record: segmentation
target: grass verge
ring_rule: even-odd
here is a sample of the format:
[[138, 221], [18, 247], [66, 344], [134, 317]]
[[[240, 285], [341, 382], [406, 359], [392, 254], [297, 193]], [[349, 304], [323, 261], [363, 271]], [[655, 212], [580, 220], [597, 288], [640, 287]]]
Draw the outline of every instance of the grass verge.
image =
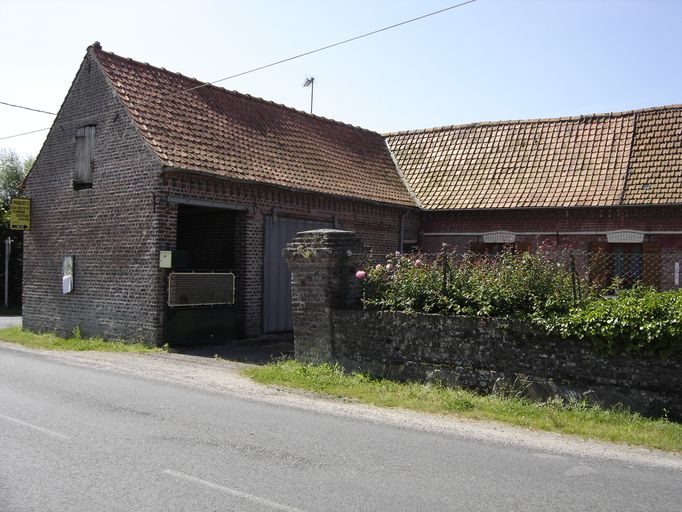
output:
[[605, 441], [658, 449], [678, 453], [682, 452], [682, 425], [662, 419], [650, 419], [625, 411], [607, 410], [582, 402], [563, 404], [559, 400], [539, 403], [512, 396], [481, 395], [459, 388], [448, 388], [438, 385], [414, 383], [403, 383], [387, 380], [374, 379], [362, 374], [345, 374], [339, 366], [329, 364], [309, 365], [287, 360], [261, 367], [244, 369], [241, 373], [260, 383], [308, 390], [338, 397], [347, 397], [378, 406], [402, 408], [423, 412], [452, 415], [480, 420], [492, 420], [528, 428], [573, 435]]
[[164, 349], [150, 347], [143, 343], [127, 343], [119, 341], [110, 341], [99, 338], [82, 338], [76, 331], [71, 338], [63, 338], [51, 333], [35, 333], [23, 330], [19, 327], [11, 327], [0, 329], [0, 341], [5, 341], [15, 343], [29, 347], [34, 348], [53, 350], [90, 351], [113, 352], [160, 352]]

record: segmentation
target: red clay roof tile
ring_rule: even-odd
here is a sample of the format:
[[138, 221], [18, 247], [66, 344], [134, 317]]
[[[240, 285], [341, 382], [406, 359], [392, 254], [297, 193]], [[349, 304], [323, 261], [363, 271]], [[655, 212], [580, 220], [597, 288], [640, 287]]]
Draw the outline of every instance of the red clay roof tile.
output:
[[682, 104], [644, 110], [568, 118], [483, 123], [386, 134], [386, 140], [405, 180], [426, 210], [451, 209], [604, 206], [682, 203]]
[[203, 171], [233, 178], [400, 205], [419, 205], [428, 210], [491, 208], [604, 206], [682, 203], [682, 104], [620, 113], [565, 118], [483, 123], [386, 134], [384, 139], [375, 132], [315, 116], [277, 104], [214, 86], [206, 86], [194, 79], [93, 48], [98, 61], [152, 149], [166, 166]]
[[97, 60], [143, 135], [165, 166], [183, 169], [203, 171], [227, 177], [410, 207], [415, 205], [401, 180], [382, 136], [374, 132], [312, 115], [270, 102], [210, 85], [206, 86], [194, 79], [106, 52], [94, 45], [93, 50]]

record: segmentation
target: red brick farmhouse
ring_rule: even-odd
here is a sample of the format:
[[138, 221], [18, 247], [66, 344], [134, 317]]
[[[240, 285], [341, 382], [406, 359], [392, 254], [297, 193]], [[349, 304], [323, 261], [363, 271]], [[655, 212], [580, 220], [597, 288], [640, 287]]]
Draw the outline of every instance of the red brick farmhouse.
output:
[[[543, 241], [585, 249], [659, 255], [682, 252], [682, 105], [576, 118], [486, 123], [384, 135], [199, 82], [185, 76], [104, 52], [97, 43], [89, 48], [24, 187], [32, 202], [32, 228], [25, 236], [23, 310], [25, 328], [69, 333], [77, 326], [84, 335], [144, 340], [152, 344], [254, 336], [291, 329], [289, 274], [280, 252], [297, 231], [328, 227], [355, 231], [376, 255], [417, 246], [437, 251], [444, 241], [458, 249], [494, 250], [502, 243], [528, 249]], [[639, 269], [643, 276], [663, 282], [675, 271], [658, 262], [655, 270]]]

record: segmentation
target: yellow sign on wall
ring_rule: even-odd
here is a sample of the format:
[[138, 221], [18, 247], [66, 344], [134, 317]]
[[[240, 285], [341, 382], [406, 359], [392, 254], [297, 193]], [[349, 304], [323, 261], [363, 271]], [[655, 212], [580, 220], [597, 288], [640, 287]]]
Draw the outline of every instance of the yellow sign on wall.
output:
[[29, 198], [13, 198], [11, 202], [10, 223], [10, 229], [17, 230], [30, 230], [30, 210], [31, 210]]

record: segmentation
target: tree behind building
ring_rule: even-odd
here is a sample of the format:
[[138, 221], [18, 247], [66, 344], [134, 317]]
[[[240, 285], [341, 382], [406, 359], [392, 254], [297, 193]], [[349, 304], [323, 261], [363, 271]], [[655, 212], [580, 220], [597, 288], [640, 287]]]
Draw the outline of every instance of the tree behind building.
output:
[[11, 199], [20, 195], [20, 185], [23, 179], [32, 166], [35, 159], [31, 157], [23, 158], [11, 150], [0, 149], [0, 238], [3, 242], [1, 248], [2, 260], [0, 264], [0, 288], [4, 288], [4, 253], [5, 249], [4, 242], [9, 237], [12, 241], [12, 245], [9, 269], [9, 305], [15, 307], [20, 307], [22, 294], [23, 231], [10, 230], [9, 223], [11, 204]]

